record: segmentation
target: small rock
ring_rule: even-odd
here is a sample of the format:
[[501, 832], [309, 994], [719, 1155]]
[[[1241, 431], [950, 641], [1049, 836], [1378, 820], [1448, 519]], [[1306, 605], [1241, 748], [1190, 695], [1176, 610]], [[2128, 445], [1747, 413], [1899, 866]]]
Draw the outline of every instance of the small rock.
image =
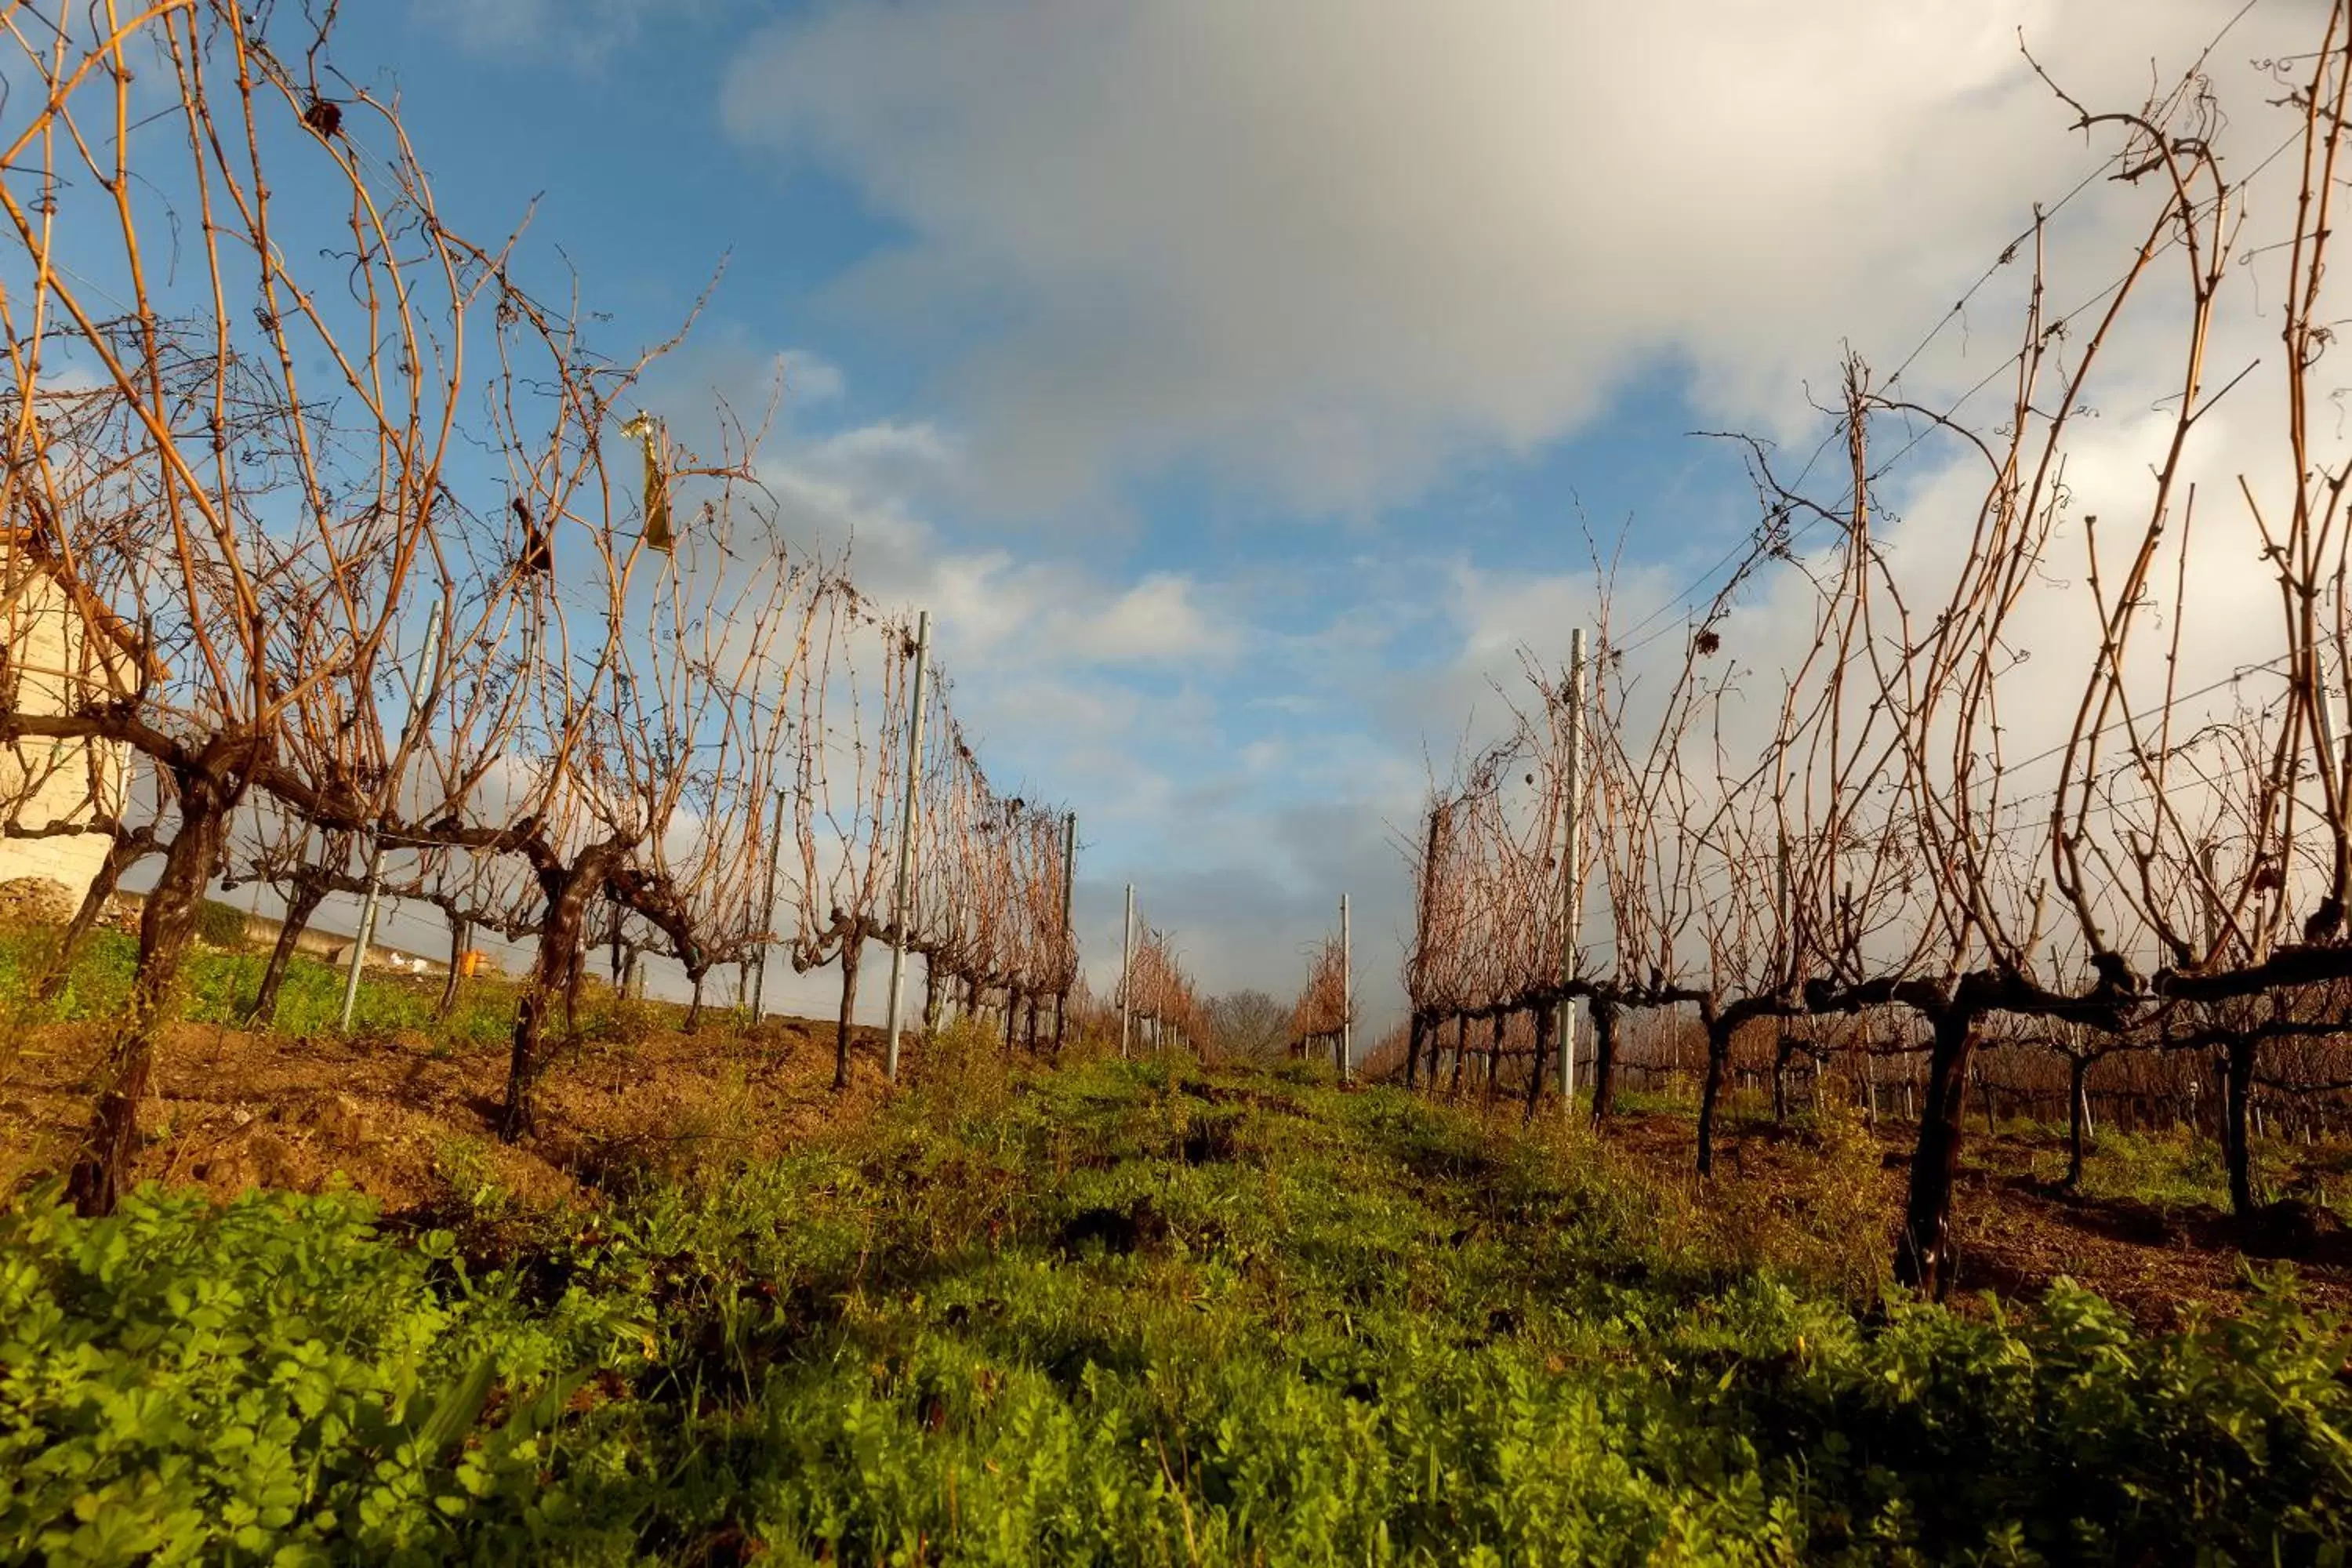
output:
[[289, 1185], [293, 1173], [290, 1152], [286, 1144], [277, 1137], [267, 1133], [257, 1133], [248, 1142], [247, 1150], [257, 1185], [276, 1189]]
[[362, 1103], [347, 1094], [337, 1094], [329, 1100], [317, 1116], [316, 1124], [322, 1134], [334, 1142], [347, 1148], [363, 1147], [377, 1141], [377, 1133], [373, 1118]]

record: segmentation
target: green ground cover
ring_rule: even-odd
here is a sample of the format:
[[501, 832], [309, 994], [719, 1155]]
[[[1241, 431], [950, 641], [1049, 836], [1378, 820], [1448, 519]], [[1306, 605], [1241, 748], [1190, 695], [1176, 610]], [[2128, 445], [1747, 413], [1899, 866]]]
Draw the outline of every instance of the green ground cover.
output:
[[[137, 958], [136, 938], [107, 928], [91, 931], [80, 946], [64, 985], [45, 1003], [33, 994], [54, 950], [56, 931], [40, 926], [0, 929], [0, 1026], [43, 1022], [107, 1022], [127, 1014]], [[362, 1035], [417, 1033], [457, 1049], [502, 1045], [511, 1026], [518, 988], [503, 979], [462, 980], [457, 1003], [447, 1019], [436, 1016], [443, 982], [370, 971], [363, 977], [354, 1009], [353, 1029]], [[268, 952], [250, 945], [198, 949], [188, 957], [178, 981], [178, 1015], [191, 1023], [235, 1027], [246, 1025], [267, 966]], [[289, 960], [272, 1029], [297, 1037], [340, 1031], [345, 971], [299, 952]], [[583, 989], [583, 1031], [594, 1034], [608, 1014], [625, 1008], [606, 986], [593, 984]]]
[[2352, 1339], [2273, 1282], [2241, 1318], [2149, 1338], [2093, 1297], [2066, 1288], [2009, 1315], [1870, 1304], [1817, 1259], [1776, 1262], [1680, 1225], [1661, 1191], [1583, 1141], [1530, 1140], [1387, 1089], [1342, 1093], [1311, 1076], [1108, 1063], [1011, 1079], [980, 1061], [945, 1064], [876, 1121], [783, 1163], [720, 1164], [618, 1184], [597, 1212], [443, 1215], [438, 1229], [379, 1223], [355, 1196], [255, 1196], [222, 1209], [149, 1192], [110, 1221], [79, 1222], [37, 1193], [0, 1222], [0, 1560], [63, 1562], [1467, 1563], [2162, 1561], [2338, 1563], [2352, 1525]]

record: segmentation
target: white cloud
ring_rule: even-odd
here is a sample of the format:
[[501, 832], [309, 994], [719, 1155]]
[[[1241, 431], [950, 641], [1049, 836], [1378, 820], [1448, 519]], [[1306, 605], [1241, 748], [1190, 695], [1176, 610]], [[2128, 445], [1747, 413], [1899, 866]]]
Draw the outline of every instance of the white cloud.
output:
[[[1366, 510], [1422, 486], [1467, 447], [1530, 448], [1588, 417], [1630, 375], [1670, 359], [1688, 363], [1699, 404], [1728, 419], [1779, 413], [1802, 373], [1820, 373], [1840, 339], [1907, 345], [2024, 221], [2031, 197], [2053, 198], [2095, 161], [2019, 55], [2016, 30], [2087, 100], [2137, 102], [2153, 57], [2178, 69], [2226, 14], [2197, 0], [1769, 4], [1700, 0], [1604, 8], [1495, 0], [1465, 8], [1386, 0], [1173, 0], [1105, 8], [1073, 0], [848, 0], [755, 34], [738, 53], [724, 100], [738, 137], [845, 174], [913, 237], [855, 281], [877, 310], [961, 312], [987, 322], [951, 383], [991, 493], [1009, 508], [1076, 504], [1118, 477], [1205, 458], [1223, 475], [1308, 509]], [[2285, 52], [2305, 18], [2286, 7], [2242, 21], [2216, 66]]]
[[624, 0], [426, 0], [417, 8], [416, 22], [465, 50], [478, 55], [527, 55], [553, 58], [576, 68], [598, 66], [637, 37], [647, 7]]
[[836, 401], [844, 395], [845, 379], [838, 366], [811, 350], [787, 350], [780, 356], [787, 403], [795, 409], [806, 409]]
[[[1026, 556], [999, 545], [961, 542], [893, 489], [913, 453], [929, 481], [954, 483], [961, 443], [924, 425], [880, 424], [776, 440], [761, 461], [761, 479], [781, 504], [785, 535], [801, 548], [849, 552], [851, 571], [861, 590], [885, 605], [929, 609], [938, 659], [953, 684], [952, 700], [998, 786], [1073, 802], [1091, 823], [1127, 832], [1196, 816], [1187, 812], [1168, 766], [1177, 751], [1213, 756], [1217, 743], [1218, 707], [1193, 678], [1229, 669], [1256, 635], [1224, 605], [1223, 594], [1190, 575], [1157, 571], [1127, 577], [1067, 558]], [[1153, 695], [1152, 687], [1171, 683], [1172, 695]]]
[[853, 574], [863, 591], [887, 604], [929, 608], [940, 628], [944, 656], [991, 668], [1070, 672], [1091, 669], [1223, 668], [1240, 653], [1248, 637], [1243, 626], [1206, 601], [1200, 582], [1187, 574], [1154, 571], [1124, 584], [1068, 559], [1027, 558], [998, 546], [959, 545], [885, 488], [905, 462], [951, 476], [958, 445], [927, 426], [880, 424], [834, 433], [762, 461], [760, 477], [783, 505], [787, 535], [805, 548], [851, 552]]
[[866, 489], [902, 489], [932, 484], [952, 474], [960, 457], [959, 444], [929, 422], [880, 421], [836, 432], [817, 442], [804, 452], [802, 460], [819, 471], [839, 477], [855, 487]]
[[1193, 580], [1177, 574], [1155, 573], [1143, 578], [1111, 602], [1091, 611], [1077, 610], [1052, 617], [1062, 628], [1061, 640], [1076, 658], [1103, 664], [1167, 663], [1223, 665], [1239, 651], [1240, 629], [1224, 624], [1201, 604]]

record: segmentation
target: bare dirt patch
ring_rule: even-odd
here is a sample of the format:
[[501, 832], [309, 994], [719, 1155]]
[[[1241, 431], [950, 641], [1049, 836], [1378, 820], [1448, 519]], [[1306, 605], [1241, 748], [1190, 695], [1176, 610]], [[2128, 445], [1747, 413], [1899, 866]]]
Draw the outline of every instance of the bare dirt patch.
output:
[[[417, 1035], [293, 1037], [183, 1023], [168, 1030], [142, 1122], [150, 1134], [135, 1175], [226, 1199], [257, 1187], [316, 1192], [341, 1179], [395, 1213], [469, 1202], [487, 1185], [530, 1207], [593, 1201], [602, 1185], [646, 1174], [675, 1174], [710, 1161], [767, 1157], [865, 1117], [882, 1096], [878, 1042], [855, 1030], [852, 1087], [834, 1092], [834, 1026], [772, 1017], [755, 1026], [708, 1026], [693, 1036], [656, 1027], [619, 1045], [586, 1040], [562, 1047], [541, 1083], [539, 1137], [509, 1148], [494, 1134], [508, 1066], [504, 1050], [454, 1051]], [[89, 1080], [105, 1041], [101, 1027], [79, 1023], [25, 1028], [0, 1089], [0, 1188], [21, 1189], [68, 1165], [89, 1111]]]

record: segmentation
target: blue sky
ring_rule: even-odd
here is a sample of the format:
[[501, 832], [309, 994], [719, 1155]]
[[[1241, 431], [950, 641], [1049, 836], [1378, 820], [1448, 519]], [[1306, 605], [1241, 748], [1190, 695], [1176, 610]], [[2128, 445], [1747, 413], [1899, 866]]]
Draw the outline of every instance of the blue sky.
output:
[[[1807, 440], [1845, 342], [1889, 367], [1918, 342], [2028, 217], [2097, 162], [2018, 52], [2019, 31], [2084, 94], [2137, 99], [2154, 57], [2177, 71], [2224, 15], [2190, 0], [1824, 1], [1801, 14], [1747, 0], [1617, 7], [1531, 0], [1084, 4], [855, 0], [810, 6], [710, 1], [422, 0], [346, 9], [337, 62], [378, 93], [395, 88], [446, 211], [477, 235], [531, 216], [524, 273], [551, 281], [567, 261], [615, 348], [665, 335], [723, 261], [709, 309], [648, 396], [749, 391], [785, 354], [788, 413], [766, 459], [814, 536], [854, 542], [860, 582], [879, 597], [933, 609], [938, 651], [1000, 782], [1068, 803], [1081, 815], [1081, 936], [1098, 983], [1115, 969], [1119, 886], [1130, 880], [1210, 991], [1256, 984], [1288, 999], [1343, 890], [1356, 897], [1360, 972], [1374, 1021], [1391, 1012], [1410, 899], [1396, 843], [1526, 647], [1556, 663], [1593, 598], [1585, 527], [1625, 542], [1620, 622], [1674, 609], [1753, 516], [1737, 452], [1688, 433], [1726, 426]], [[2011, 333], [1995, 289], [1906, 376], [1922, 394], [1972, 382]], [[2246, 18], [2220, 58], [2241, 87], [2296, 19], [2283, 2]], [[2097, 188], [2072, 209], [2065, 240], [2095, 254], [2114, 230]]]

